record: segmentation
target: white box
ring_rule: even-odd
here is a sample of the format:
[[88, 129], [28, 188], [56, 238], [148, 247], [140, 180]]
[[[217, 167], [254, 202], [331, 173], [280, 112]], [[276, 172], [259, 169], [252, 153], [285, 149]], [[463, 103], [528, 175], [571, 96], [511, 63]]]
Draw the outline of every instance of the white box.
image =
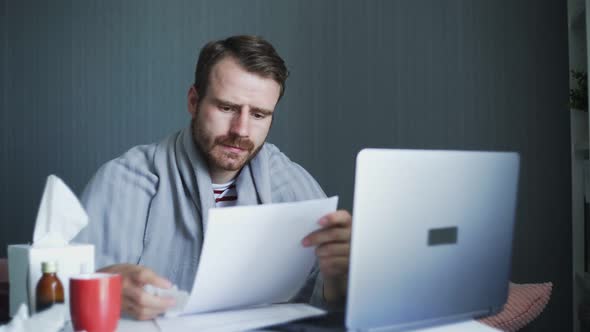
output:
[[56, 261], [58, 264], [58, 270], [57, 275], [63, 285], [66, 308], [69, 308], [69, 278], [82, 272], [93, 272], [95, 268], [94, 265], [94, 246], [89, 244], [80, 244], [72, 243], [66, 246], [47, 248], [35, 248], [28, 244], [8, 245], [8, 260], [10, 299], [10, 316], [13, 317], [16, 313], [21, 303], [27, 303], [29, 307], [29, 312], [34, 314], [36, 300], [35, 296], [37, 283], [42, 276], [41, 265], [42, 261]]

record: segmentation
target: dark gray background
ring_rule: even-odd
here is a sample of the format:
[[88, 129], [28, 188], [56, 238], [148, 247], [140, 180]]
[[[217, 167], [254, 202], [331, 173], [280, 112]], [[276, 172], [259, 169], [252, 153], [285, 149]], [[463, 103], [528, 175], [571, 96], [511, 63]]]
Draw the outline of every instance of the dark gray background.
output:
[[89, 1], [0, 0], [2, 47], [0, 146], [0, 257], [5, 255], [5, 244], [29, 241], [46, 175], [56, 173], [78, 193], [98, 166], [136, 144], [153, 142], [188, 124], [186, 93], [192, 79], [198, 51], [206, 41], [239, 33], [260, 34], [273, 42], [292, 72], [269, 139], [313, 174], [328, 194], [340, 194], [342, 207], [351, 209], [355, 155], [361, 147], [508, 150], [521, 152], [522, 166], [512, 279], [517, 282], [554, 281], [555, 287], [549, 307], [529, 329], [537, 331], [571, 331], [571, 216], [567, 41], [567, 13], [565, 1], [336, 1]]

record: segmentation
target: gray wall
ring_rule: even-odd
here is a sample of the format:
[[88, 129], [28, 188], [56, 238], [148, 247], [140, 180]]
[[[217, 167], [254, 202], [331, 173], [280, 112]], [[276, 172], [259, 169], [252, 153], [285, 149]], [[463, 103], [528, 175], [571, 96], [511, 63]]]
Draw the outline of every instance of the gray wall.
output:
[[354, 156], [361, 147], [515, 150], [522, 154], [522, 170], [512, 280], [519, 282], [554, 281], [555, 289], [549, 308], [530, 328], [538, 331], [571, 330], [571, 245], [567, 38], [566, 2], [512, 1], [214, 1], [80, 1], [0, 0], [2, 39], [2, 101], [0, 137], [0, 255], [5, 255], [5, 244], [29, 241], [45, 177], [52, 172], [59, 175], [79, 194], [87, 180], [101, 164], [137, 144], [156, 141], [188, 123], [185, 99], [199, 48], [208, 40], [238, 33], [261, 34], [273, 42], [288, 63], [291, 71], [285, 98], [280, 104], [270, 139], [311, 172], [329, 194], [340, 194], [342, 208], [352, 208]]

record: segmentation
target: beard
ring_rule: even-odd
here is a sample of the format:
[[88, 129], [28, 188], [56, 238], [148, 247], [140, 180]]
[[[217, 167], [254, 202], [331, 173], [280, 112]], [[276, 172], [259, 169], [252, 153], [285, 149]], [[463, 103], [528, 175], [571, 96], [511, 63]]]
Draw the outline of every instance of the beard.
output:
[[[256, 147], [254, 143], [248, 138], [230, 134], [215, 137], [201, 125], [193, 119], [191, 127], [192, 127], [193, 140], [205, 158], [210, 169], [215, 168], [227, 171], [238, 171], [247, 163], [255, 157], [261, 149], [263, 145]], [[221, 146], [230, 146], [242, 149], [244, 152], [238, 153], [226, 151]]]

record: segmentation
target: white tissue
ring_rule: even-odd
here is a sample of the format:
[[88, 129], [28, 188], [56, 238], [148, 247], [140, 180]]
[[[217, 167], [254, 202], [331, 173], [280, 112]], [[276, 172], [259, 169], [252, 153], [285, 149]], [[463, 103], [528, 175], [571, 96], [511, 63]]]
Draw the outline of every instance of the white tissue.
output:
[[159, 288], [150, 284], [146, 284], [143, 288], [147, 293], [157, 296], [162, 297], [170, 297], [174, 298], [175, 302], [174, 307], [168, 309], [165, 313], [165, 317], [177, 317], [182, 313], [185, 306], [187, 302], [189, 297], [189, 293], [185, 291], [178, 289], [176, 285], [168, 289]]
[[20, 305], [17, 313], [9, 324], [0, 327], [0, 332], [27, 332], [31, 331], [40, 332], [56, 332], [62, 330], [65, 324], [66, 314], [66, 307], [62, 304], [54, 304], [48, 309], [29, 318], [27, 306], [24, 303]]
[[35, 225], [33, 237], [33, 247], [43, 248], [64, 246], [80, 232], [88, 223], [88, 216], [75, 195], [60, 178], [54, 175], [49, 175], [47, 179]]

